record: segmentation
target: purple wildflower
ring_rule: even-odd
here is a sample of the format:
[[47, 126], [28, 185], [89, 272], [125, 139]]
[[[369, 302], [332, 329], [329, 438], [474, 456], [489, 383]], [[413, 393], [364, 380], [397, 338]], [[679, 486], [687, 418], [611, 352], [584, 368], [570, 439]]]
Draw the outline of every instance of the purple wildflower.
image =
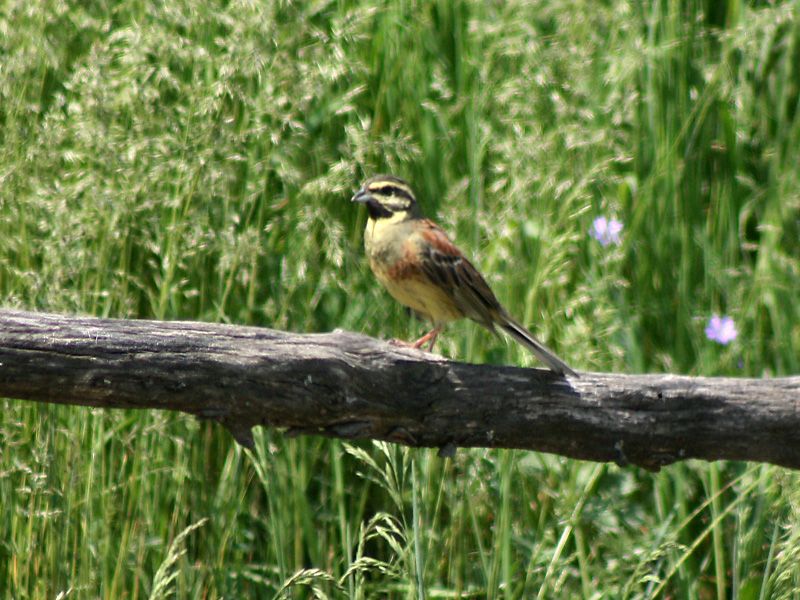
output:
[[618, 246], [621, 242], [620, 235], [623, 225], [620, 221], [614, 219], [608, 220], [605, 216], [601, 216], [594, 219], [592, 226], [589, 233], [593, 237], [604, 247], [612, 243]]
[[705, 333], [708, 339], [717, 342], [722, 345], [727, 345], [736, 338], [738, 334], [733, 319], [728, 316], [721, 317], [714, 313], [705, 329]]

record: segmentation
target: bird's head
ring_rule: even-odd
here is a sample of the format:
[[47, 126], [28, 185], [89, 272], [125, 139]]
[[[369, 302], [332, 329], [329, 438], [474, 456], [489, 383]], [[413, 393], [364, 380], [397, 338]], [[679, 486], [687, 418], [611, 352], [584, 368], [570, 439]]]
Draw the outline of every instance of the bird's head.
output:
[[352, 201], [366, 204], [370, 218], [374, 220], [386, 218], [401, 218], [406, 215], [411, 218], [419, 216], [419, 208], [410, 185], [400, 178], [390, 175], [378, 175], [367, 180], [356, 194], [352, 197]]

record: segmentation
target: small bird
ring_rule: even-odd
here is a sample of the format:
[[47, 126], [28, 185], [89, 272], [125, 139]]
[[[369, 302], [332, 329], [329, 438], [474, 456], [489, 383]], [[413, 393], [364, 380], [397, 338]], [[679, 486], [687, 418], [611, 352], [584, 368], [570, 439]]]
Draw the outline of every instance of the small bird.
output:
[[429, 351], [446, 323], [462, 318], [470, 318], [495, 334], [497, 326], [527, 348], [556, 374], [578, 377], [577, 373], [538, 340], [503, 308], [483, 277], [448, 237], [444, 231], [432, 221], [423, 217], [410, 185], [394, 175], [378, 175], [367, 180], [351, 201], [366, 204], [369, 216], [365, 233], [365, 250], [373, 273], [395, 299], [432, 323], [434, 328], [411, 345], [417, 349], [428, 343]]

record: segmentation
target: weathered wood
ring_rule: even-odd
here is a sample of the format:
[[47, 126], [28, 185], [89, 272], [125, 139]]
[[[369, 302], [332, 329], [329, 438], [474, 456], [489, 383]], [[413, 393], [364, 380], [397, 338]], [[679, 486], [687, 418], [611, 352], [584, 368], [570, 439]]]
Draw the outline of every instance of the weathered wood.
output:
[[687, 458], [750, 460], [800, 468], [800, 377], [748, 379], [582, 373], [580, 379], [562, 379], [545, 370], [459, 363], [420, 351], [397, 347], [362, 335], [341, 331], [325, 334], [296, 334], [261, 328], [190, 322], [96, 319], [6, 310], [0, 312], [0, 397], [110, 408], [163, 409], [180, 411], [222, 422], [243, 445], [252, 443], [250, 429], [257, 424], [288, 428], [288, 432], [358, 439], [381, 439], [413, 446], [438, 447], [447, 453], [458, 447], [524, 448], [589, 460], [634, 464], [651, 470]]

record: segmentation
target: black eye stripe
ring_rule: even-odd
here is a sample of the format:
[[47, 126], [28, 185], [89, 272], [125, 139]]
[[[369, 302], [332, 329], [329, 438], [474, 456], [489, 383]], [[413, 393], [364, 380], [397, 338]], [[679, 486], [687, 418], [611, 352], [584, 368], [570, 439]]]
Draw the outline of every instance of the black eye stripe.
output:
[[374, 192], [374, 193], [387, 196], [396, 196], [405, 198], [412, 201], [414, 200], [413, 196], [406, 190], [400, 187], [388, 184], [390, 185], [384, 185], [372, 187], [370, 191]]

